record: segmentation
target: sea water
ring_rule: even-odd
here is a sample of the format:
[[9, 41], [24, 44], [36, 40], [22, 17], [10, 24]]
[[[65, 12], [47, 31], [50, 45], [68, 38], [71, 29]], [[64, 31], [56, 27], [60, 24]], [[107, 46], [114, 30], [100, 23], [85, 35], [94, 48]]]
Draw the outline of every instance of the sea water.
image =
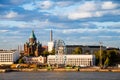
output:
[[120, 80], [120, 73], [118, 72], [9, 72], [5, 73], [0, 73], [0, 80]]

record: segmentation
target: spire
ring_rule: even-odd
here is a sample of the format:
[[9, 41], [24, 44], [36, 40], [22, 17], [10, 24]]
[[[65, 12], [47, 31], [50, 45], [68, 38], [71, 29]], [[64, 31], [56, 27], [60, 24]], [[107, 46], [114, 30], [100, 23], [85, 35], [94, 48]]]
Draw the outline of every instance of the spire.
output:
[[50, 32], [50, 41], [53, 41], [53, 37], [52, 30]]
[[29, 38], [37, 39], [36, 38], [36, 37], [34, 33], [34, 30], [32, 30], [32, 32]]

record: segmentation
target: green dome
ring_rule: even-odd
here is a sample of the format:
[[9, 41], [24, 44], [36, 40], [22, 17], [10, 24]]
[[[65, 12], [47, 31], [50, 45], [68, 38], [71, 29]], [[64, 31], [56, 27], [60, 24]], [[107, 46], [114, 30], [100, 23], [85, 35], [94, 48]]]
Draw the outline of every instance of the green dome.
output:
[[36, 38], [36, 37], [34, 33], [34, 32], [33, 30], [29, 38], [37, 39]]

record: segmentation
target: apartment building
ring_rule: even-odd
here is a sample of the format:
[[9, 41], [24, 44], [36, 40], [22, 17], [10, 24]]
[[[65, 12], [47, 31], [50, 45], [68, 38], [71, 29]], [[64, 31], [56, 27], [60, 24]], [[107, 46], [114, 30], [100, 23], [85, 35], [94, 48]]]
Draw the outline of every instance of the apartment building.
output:
[[5, 50], [7, 51], [0, 51], [0, 65], [3, 64], [12, 64], [18, 60], [20, 55], [21, 54], [17, 51], [9, 51]]
[[82, 66], [80, 67], [94, 66], [95, 64], [95, 56], [93, 55], [63, 55], [58, 58], [58, 56], [54, 55], [49, 55], [47, 58], [47, 63], [51, 65], [58, 64], [62, 64], [74, 66]]

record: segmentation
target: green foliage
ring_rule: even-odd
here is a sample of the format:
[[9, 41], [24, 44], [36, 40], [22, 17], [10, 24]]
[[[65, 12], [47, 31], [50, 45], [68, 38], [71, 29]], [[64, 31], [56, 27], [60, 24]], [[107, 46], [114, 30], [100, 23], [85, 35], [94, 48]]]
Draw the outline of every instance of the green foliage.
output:
[[19, 64], [24, 63], [24, 61], [21, 57], [18, 61]]
[[107, 57], [109, 57], [110, 61], [110, 65], [116, 65], [114, 64], [116, 61], [116, 57], [117, 59], [118, 54], [116, 50], [107, 50]]
[[53, 49], [50, 53], [51, 55], [55, 55], [55, 49]]
[[[101, 54], [102, 62], [102, 66], [103, 64], [106, 65], [110, 66], [115, 64], [116, 63], [116, 59], [118, 55], [118, 52], [115, 50], [105, 50], [103, 51], [102, 49]], [[100, 51], [101, 50], [97, 51], [94, 53], [96, 57], [96, 65], [99, 65], [100, 59]]]
[[84, 54], [85, 53], [86, 54], [90, 54], [90, 51], [89, 50], [85, 50]]
[[49, 52], [46, 50], [42, 52], [42, 56], [46, 57], [47, 56], [49, 55]]
[[104, 63], [105, 66], [108, 66], [110, 63], [110, 59], [107, 57]]
[[73, 54], [82, 54], [82, 49], [80, 47], [76, 47], [74, 51], [73, 50]]
[[[99, 50], [94, 53], [96, 58], [96, 65], [100, 65], [100, 50]], [[106, 51], [105, 53], [105, 51], [101, 50], [101, 59], [103, 63], [103, 59], [106, 59], [105, 56]]]

